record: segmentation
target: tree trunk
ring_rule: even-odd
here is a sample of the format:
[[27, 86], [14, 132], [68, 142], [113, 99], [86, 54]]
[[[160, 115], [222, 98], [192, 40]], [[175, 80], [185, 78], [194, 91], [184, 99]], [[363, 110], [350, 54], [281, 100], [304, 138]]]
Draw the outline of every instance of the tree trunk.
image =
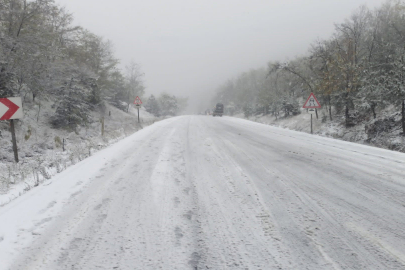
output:
[[405, 100], [403, 100], [402, 103], [402, 128], [403, 130], [402, 135], [405, 136]]
[[376, 119], [376, 113], [375, 109], [376, 105], [374, 104], [373, 104], [372, 103], [371, 108], [373, 115], [374, 119]]
[[316, 108], [315, 111], [316, 117], [318, 120], [318, 112]]
[[102, 117], [101, 120], [101, 135], [104, 136], [105, 127], [104, 124], [104, 117]]
[[37, 104], [39, 105], [37, 116], [37, 123], [39, 121], [39, 117], [41, 108], [41, 103]]
[[329, 109], [329, 113], [330, 119], [332, 122], [332, 117], [331, 102], [331, 98], [329, 94], [328, 97]]
[[349, 127], [349, 100], [347, 96], [346, 98], [345, 113], [345, 117], [346, 127]]
[[22, 100], [23, 104], [24, 105], [26, 97], [28, 93], [29, 92], [26, 92], [23, 98], [23, 102]]

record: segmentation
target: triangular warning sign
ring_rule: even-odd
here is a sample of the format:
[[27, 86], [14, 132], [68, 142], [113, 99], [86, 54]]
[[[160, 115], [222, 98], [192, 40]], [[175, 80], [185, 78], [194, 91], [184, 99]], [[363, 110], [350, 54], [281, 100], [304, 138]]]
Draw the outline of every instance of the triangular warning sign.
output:
[[140, 99], [138, 95], [135, 99], [134, 104], [139, 105], [143, 104], [142, 103], [141, 99]]
[[313, 93], [311, 93], [307, 100], [304, 104], [303, 108], [321, 108], [321, 105], [320, 104]]

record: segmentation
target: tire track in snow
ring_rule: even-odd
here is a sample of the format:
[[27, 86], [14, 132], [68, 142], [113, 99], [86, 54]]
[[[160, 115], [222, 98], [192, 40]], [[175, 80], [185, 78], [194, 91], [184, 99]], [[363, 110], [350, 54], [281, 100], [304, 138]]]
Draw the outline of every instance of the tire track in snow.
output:
[[[270, 166], [264, 160], [272, 154], [265, 153], [264, 149], [270, 152], [288, 156], [285, 152], [285, 148], [291, 148], [288, 144], [280, 145], [274, 145], [279, 152], [275, 152], [273, 149], [266, 147], [254, 147], [257, 137], [253, 137], [253, 140], [243, 141], [243, 150], [239, 149], [245, 154], [237, 156], [240, 158], [246, 156], [246, 152], [242, 151], [244, 150], [251, 153], [251, 159], [255, 160], [256, 164], [260, 164], [262, 168], [258, 168], [253, 162], [246, 164], [248, 159], [243, 159], [242, 163], [245, 167], [249, 171], [255, 175], [255, 170], [258, 171], [266, 169], [270, 175], [272, 174], [277, 177], [277, 181], [272, 181], [272, 184], [277, 183], [282, 179], [282, 183], [287, 184], [284, 189], [282, 186], [278, 185], [275, 191], [278, 197], [282, 198], [292, 190], [295, 190], [295, 194], [301, 199], [293, 205], [296, 205], [291, 209], [297, 209], [292, 217], [296, 217], [305, 216], [301, 213], [304, 208], [309, 206], [312, 212], [317, 214], [319, 220], [313, 219], [308, 219], [309, 221], [313, 220], [320, 224], [327, 222], [327, 226], [323, 228], [323, 232], [326, 228], [327, 233], [319, 236], [322, 244], [321, 245], [317, 244], [319, 240], [312, 241], [318, 246], [316, 247], [328, 246], [338, 240], [342, 242], [331, 249], [330, 247], [325, 254], [323, 247], [320, 251], [323, 257], [333, 265], [330, 266], [336, 268], [340, 265], [354, 269], [363, 269], [373, 265], [378, 268], [389, 268], [400, 269], [403, 267], [396, 262], [392, 262], [392, 259], [385, 256], [385, 260], [377, 259], [378, 257], [382, 257], [380, 252], [375, 249], [370, 249], [370, 245], [364, 242], [364, 239], [358, 239], [355, 241], [351, 240], [356, 237], [351, 233], [341, 224], [345, 223], [340, 219], [331, 218], [332, 216], [326, 213], [331, 211], [335, 212], [336, 210], [335, 205], [329, 205], [327, 209], [321, 209], [322, 203], [309, 198], [309, 195], [315, 195], [314, 190], [317, 187], [314, 182], [304, 178], [301, 170], [296, 173], [289, 164], [292, 160], [286, 160], [286, 164], [279, 163], [279, 166], [273, 166], [273, 168], [269, 170]], [[293, 162], [296, 168], [305, 168], [308, 159], [301, 159], [301, 164], [296, 164], [299, 162]], [[337, 259], [330, 261], [330, 258], [329, 254], [334, 254], [335, 258], [337, 252], [347, 253], [347, 256], [336, 257]], [[345, 202], [341, 196], [337, 201], [333, 201], [331, 196], [322, 198], [327, 202]], [[235, 134], [227, 133], [227, 137], [236, 142], [241, 146], [242, 141], [235, 139]], [[284, 200], [286, 205], [287, 204], [294, 200], [294, 196], [290, 196]], [[353, 256], [350, 252], [350, 248], [354, 248], [355, 252], [352, 253], [355, 255], [354, 261], [346, 260]], [[345, 192], [351, 192], [352, 189], [342, 186], [341, 190]], [[400, 234], [402, 238], [405, 234], [403, 229], [397, 226], [397, 231], [402, 232]], [[318, 168], [319, 172], [323, 173], [324, 168], [321, 163]], [[401, 185], [397, 185], [391, 190], [396, 190], [401, 189]], [[328, 175], [323, 174], [324, 178], [323, 178], [328, 184]], [[304, 220], [300, 219], [296, 223], [298, 227]], [[391, 220], [387, 220], [386, 222], [391, 225], [396, 224]], [[399, 201], [391, 198], [391, 201], [397, 202], [394, 206], [398, 207], [398, 202]], [[261, 183], [260, 176], [256, 176], [257, 181], [255, 182]], [[331, 230], [334, 230], [333, 237], [328, 234]], [[370, 215], [363, 215], [365, 219], [370, 219]], [[356, 176], [347, 177], [355, 179], [360, 179]], [[388, 199], [386, 195], [391, 194], [385, 191], [384, 196]], [[378, 198], [374, 193], [371, 198]], [[342, 247], [349, 248], [346, 252]], [[355, 165], [352, 160], [353, 167], [356, 168]], [[359, 160], [359, 164], [363, 162], [363, 160]], [[354, 190], [360, 190], [358, 186]], [[321, 188], [326, 186], [322, 183]], [[325, 239], [329, 239], [332, 241], [325, 241]], [[347, 208], [346, 211], [350, 209], [351, 210], [353, 208]], [[305, 227], [300, 230], [305, 231]], [[313, 235], [313, 230], [309, 233]], [[336, 246], [339, 250], [336, 252]], [[281, 203], [280, 207], [284, 207]], [[338, 164], [341, 161], [337, 160]], [[327, 255], [329, 258], [328, 258], [323, 255]], [[369, 181], [362, 181], [365, 183]], [[284, 150], [281, 146], [285, 147]], [[296, 144], [294, 141], [292, 144]], [[313, 187], [310, 190], [309, 187]], [[375, 211], [373, 213], [378, 214]], [[304, 196], [306, 199], [303, 200]]]
[[[327, 140], [317, 144], [313, 138], [268, 127], [234, 119], [191, 116], [174, 118], [151, 127], [153, 132], [148, 133], [148, 127], [142, 131], [146, 134], [138, 145], [127, 145], [120, 155], [106, 159], [104, 168], [92, 176], [91, 180], [72, 188], [68, 201], [50, 200], [36, 210], [37, 218], [19, 232], [22, 242], [32, 238], [33, 242], [16, 261], [14, 269], [213, 269], [400, 269], [404, 267], [405, 232], [402, 194], [405, 190], [404, 171], [399, 163], [392, 164], [392, 160], [373, 157], [379, 155], [384, 156], [384, 151], [372, 151], [368, 156], [367, 147], [352, 146], [352, 158], [342, 142], [335, 144]], [[6, 235], [0, 234], [0, 245], [6, 241]], [[55, 210], [63, 203], [64, 207], [59, 213]]]

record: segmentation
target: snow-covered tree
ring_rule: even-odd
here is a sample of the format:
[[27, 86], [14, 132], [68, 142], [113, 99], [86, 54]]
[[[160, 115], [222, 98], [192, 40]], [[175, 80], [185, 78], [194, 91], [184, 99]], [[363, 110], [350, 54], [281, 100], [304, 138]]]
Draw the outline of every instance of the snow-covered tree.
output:
[[10, 72], [8, 72], [5, 68], [1, 67], [1, 63], [0, 66], [0, 98], [10, 97], [15, 96], [18, 88], [18, 85], [16, 77], [14, 73]]
[[129, 65], [126, 68], [127, 75], [126, 73], [127, 100], [128, 106], [127, 110], [129, 110], [130, 103], [131, 105], [137, 96], [142, 97], [144, 93], [145, 88], [142, 80], [143, 74], [140, 70], [140, 66], [132, 60]]
[[56, 111], [51, 120], [52, 125], [57, 128], [65, 128], [71, 130], [75, 130], [77, 126], [88, 123], [90, 119], [90, 115], [91, 105], [87, 102], [88, 96], [87, 94], [91, 91], [86, 84], [86, 83], [76, 78], [71, 77], [70, 82], [66, 82], [66, 85], [61, 88], [62, 98], [56, 107]]
[[161, 115], [168, 116], [175, 116], [178, 112], [179, 109], [178, 104], [177, 98], [173, 95], [169, 95], [169, 94], [164, 93], [158, 98], [159, 102], [161, 111]]
[[160, 106], [154, 95], [151, 95], [147, 101], [145, 105], [145, 107], [146, 111], [156, 116], [160, 116]]
[[177, 114], [184, 112], [187, 109], [188, 105], [188, 97], [176, 97], [177, 101], [177, 108], [178, 106]]
[[322, 103], [322, 109], [326, 109], [332, 121], [332, 106], [336, 114], [344, 113], [345, 123], [347, 127], [354, 125], [368, 114], [376, 117], [378, 108], [382, 109], [388, 105], [394, 105], [403, 115], [403, 130], [405, 135], [405, 95], [404, 90], [405, 26], [405, 4], [401, 1], [390, 0], [372, 12], [365, 7], [360, 7], [344, 22], [336, 24], [335, 31], [330, 39], [315, 42], [306, 56], [295, 58], [284, 63], [270, 61], [264, 79], [261, 75], [260, 69], [247, 71], [230, 80], [219, 87], [212, 103], [222, 100], [225, 106], [231, 102], [235, 104], [236, 108], [242, 108], [246, 115], [264, 113], [271, 113], [277, 117], [280, 111], [284, 111], [286, 115], [299, 112], [298, 101], [306, 98], [310, 92], [314, 92]]

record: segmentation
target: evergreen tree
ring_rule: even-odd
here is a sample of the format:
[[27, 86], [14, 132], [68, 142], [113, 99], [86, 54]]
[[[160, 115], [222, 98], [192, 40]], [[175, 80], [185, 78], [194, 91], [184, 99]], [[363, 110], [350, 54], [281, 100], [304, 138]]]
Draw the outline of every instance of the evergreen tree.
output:
[[65, 128], [71, 130], [75, 130], [78, 125], [87, 124], [90, 120], [90, 110], [92, 109], [91, 105], [87, 102], [88, 98], [87, 93], [91, 92], [91, 87], [90, 89], [81, 81], [76, 80], [78, 79], [71, 78], [70, 82], [67, 82], [66, 85], [61, 88], [62, 97], [51, 120], [52, 125], [57, 128]]
[[177, 98], [173, 95], [171, 96], [165, 93], [163, 93], [159, 98], [159, 102], [161, 111], [161, 115], [168, 116], [174, 116], [178, 113], [178, 109]]
[[146, 111], [156, 116], [160, 116], [160, 108], [159, 104], [154, 95], [151, 95], [146, 103], [145, 107]]

